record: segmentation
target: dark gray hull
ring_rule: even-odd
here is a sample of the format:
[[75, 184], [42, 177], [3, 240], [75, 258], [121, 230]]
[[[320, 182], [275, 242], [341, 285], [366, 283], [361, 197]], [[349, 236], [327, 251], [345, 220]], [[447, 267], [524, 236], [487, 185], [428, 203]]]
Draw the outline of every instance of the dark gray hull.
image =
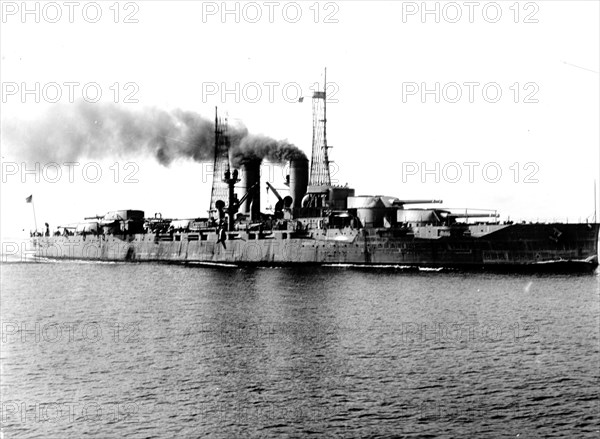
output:
[[532, 269], [538, 271], [555, 270], [592, 271], [598, 266], [598, 224], [516, 224], [512, 225], [475, 225], [458, 228], [424, 227], [416, 229], [318, 229], [300, 234], [288, 231], [275, 231], [263, 234], [242, 231], [230, 232], [224, 242], [219, 242], [215, 231], [158, 235], [153, 234], [41, 237], [33, 239], [36, 257], [46, 258], [113, 261], [192, 263], [279, 266], [302, 264], [383, 265], [486, 269]]

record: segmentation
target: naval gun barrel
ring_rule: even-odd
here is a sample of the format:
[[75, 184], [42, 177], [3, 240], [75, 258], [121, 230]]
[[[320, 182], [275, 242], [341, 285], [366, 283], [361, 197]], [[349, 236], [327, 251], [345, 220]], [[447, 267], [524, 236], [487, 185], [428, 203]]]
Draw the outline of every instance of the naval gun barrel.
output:
[[463, 214], [457, 213], [451, 213], [447, 216], [455, 218], [498, 218], [500, 215], [497, 213], [461, 213]]
[[439, 204], [443, 202], [442, 200], [396, 200], [392, 203], [396, 205], [413, 204]]

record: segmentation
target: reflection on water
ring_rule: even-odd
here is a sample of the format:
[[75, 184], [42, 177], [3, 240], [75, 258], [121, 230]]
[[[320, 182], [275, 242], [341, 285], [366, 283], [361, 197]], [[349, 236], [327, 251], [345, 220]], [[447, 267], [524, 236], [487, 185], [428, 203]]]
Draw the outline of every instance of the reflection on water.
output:
[[151, 437], [321, 436], [362, 437], [372, 435], [523, 437], [597, 436], [598, 432], [597, 410], [598, 348], [598, 275], [575, 276], [413, 272], [394, 270], [328, 268], [258, 269], [189, 267], [153, 264], [75, 263], [16, 264], [2, 266], [2, 424], [7, 437], [80, 437], [91, 433], [106, 437]]

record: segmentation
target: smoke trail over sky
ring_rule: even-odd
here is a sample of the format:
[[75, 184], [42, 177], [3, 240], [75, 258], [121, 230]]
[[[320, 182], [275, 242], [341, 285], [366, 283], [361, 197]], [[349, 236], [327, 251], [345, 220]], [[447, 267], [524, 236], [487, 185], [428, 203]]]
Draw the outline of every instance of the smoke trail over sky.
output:
[[[200, 161], [211, 161], [214, 157], [214, 121], [191, 111], [178, 110], [168, 111], [156, 108], [132, 109], [111, 103], [93, 103], [80, 102], [75, 104], [55, 105], [39, 120], [27, 121], [8, 120], [3, 123], [3, 141], [24, 160], [62, 163], [83, 158], [98, 159], [113, 157], [151, 155], [161, 164], [167, 166], [176, 159], [184, 158]], [[278, 141], [263, 135], [251, 135], [243, 125], [229, 127], [231, 146], [230, 156], [233, 166], [238, 166], [247, 158], [260, 158], [279, 163], [305, 154], [300, 150], [286, 141]]]

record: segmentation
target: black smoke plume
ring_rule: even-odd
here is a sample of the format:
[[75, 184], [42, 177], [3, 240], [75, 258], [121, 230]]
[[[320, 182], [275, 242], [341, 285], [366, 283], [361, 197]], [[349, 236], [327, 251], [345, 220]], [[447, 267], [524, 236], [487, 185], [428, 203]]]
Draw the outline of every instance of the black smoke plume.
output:
[[263, 135], [249, 135], [242, 138], [240, 142], [231, 150], [230, 157], [233, 167], [238, 167], [242, 164], [248, 161], [265, 159], [274, 163], [282, 163], [296, 159], [306, 158], [305, 154], [297, 147], [285, 141], [278, 141]]
[[[165, 166], [180, 158], [202, 161], [213, 161], [215, 140], [214, 120], [203, 117], [194, 112], [181, 110], [166, 111], [158, 108], [132, 109], [110, 103], [93, 103], [79, 102], [74, 104], [55, 105], [40, 119], [27, 122], [12, 120], [3, 122], [3, 140], [26, 160], [63, 163], [81, 158], [96, 159], [115, 157], [149, 155], [154, 156], [159, 163]], [[249, 159], [265, 159], [277, 163], [281, 163], [292, 158], [305, 157], [303, 152], [286, 141], [278, 141], [266, 136], [249, 134], [247, 128], [242, 125], [237, 125], [228, 129], [231, 144], [230, 155], [233, 167], [237, 167]]]

